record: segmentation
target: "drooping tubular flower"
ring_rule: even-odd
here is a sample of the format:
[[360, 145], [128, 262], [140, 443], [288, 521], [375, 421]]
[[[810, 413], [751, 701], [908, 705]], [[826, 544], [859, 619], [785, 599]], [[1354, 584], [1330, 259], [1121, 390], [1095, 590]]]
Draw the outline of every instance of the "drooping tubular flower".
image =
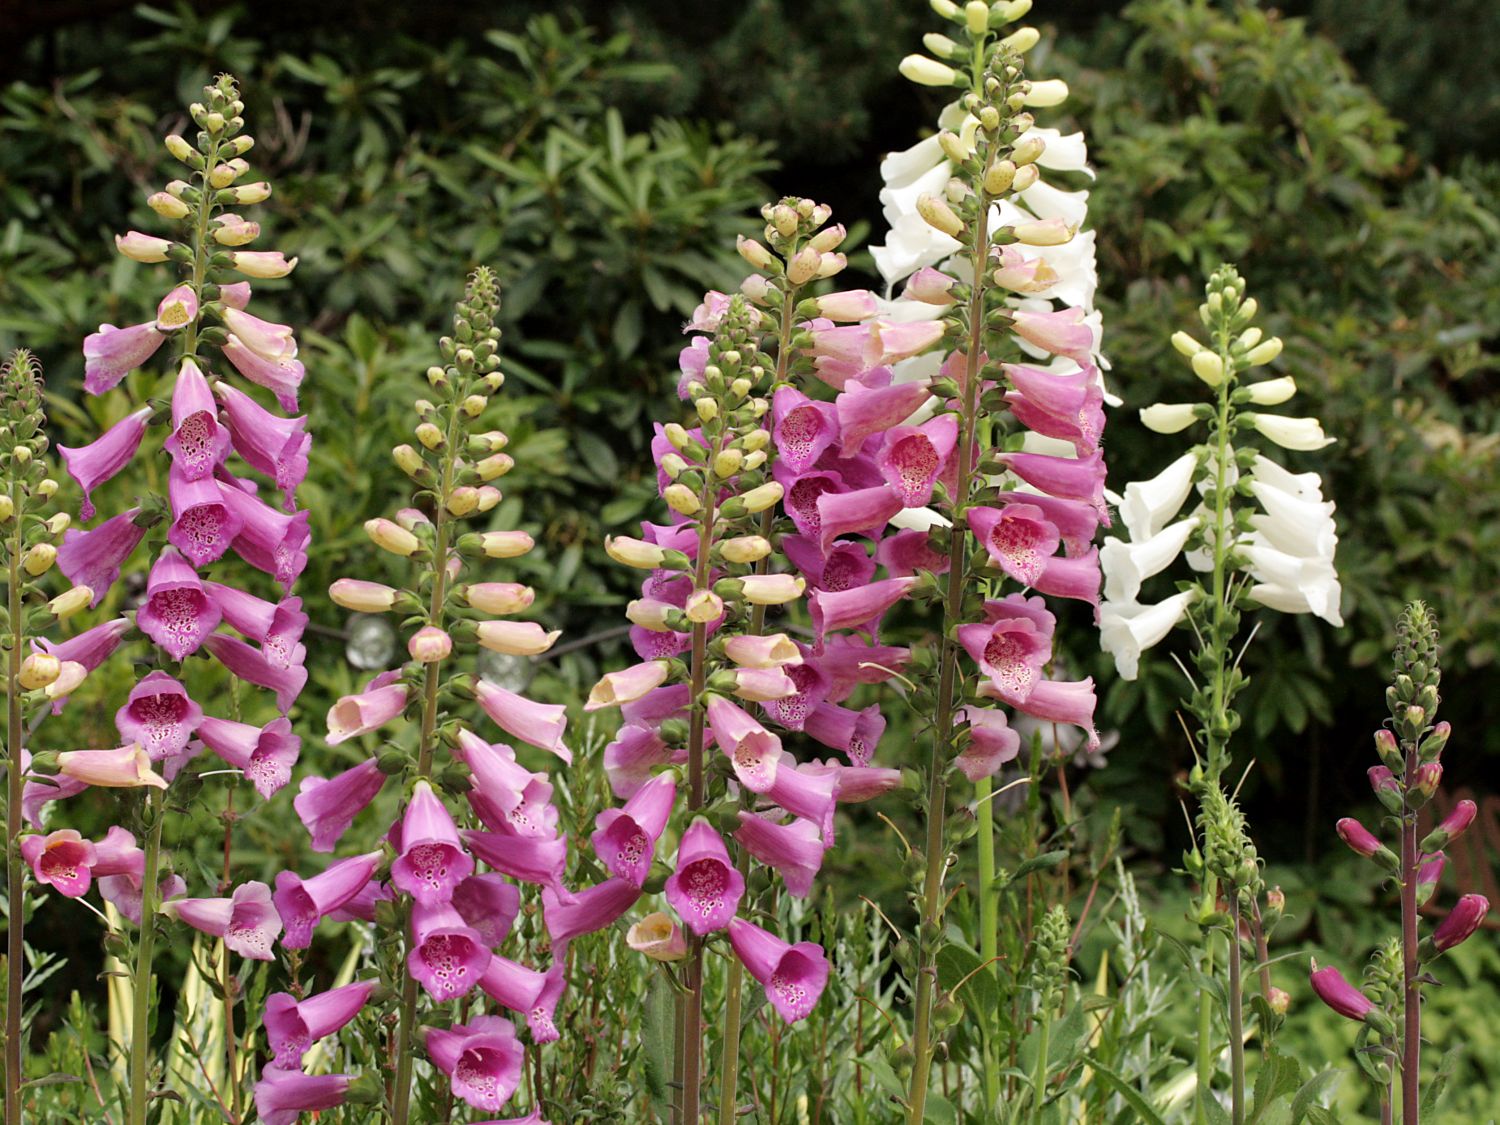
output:
[[[1206, 347], [1186, 332], [1175, 333], [1172, 343], [1210, 393], [1209, 402], [1159, 405], [1142, 410], [1143, 423], [1157, 432], [1174, 433], [1206, 420], [1205, 442], [1194, 446], [1150, 480], [1128, 483], [1117, 501], [1128, 538], [1110, 539], [1100, 552], [1105, 600], [1100, 608], [1101, 640], [1124, 679], [1135, 679], [1142, 653], [1164, 639], [1177, 624], [1191, 618], [1201, 631], [1212, 619], [1241, 602], [1289, 613], [1311, 613], [1340, 626], [1340, 586], [1333, 558], [1337, 542], [1332, 502], [1324, 499], [1316, 472], [1293, 473], [1257, 449], [1260, 438], [1294, 451], [1316, 450], [1326, 444], [1314, 419], [1291, 419], [1243, 407], [1280, 405], [1296, 392], [1292, 377], [1254, 379], [1255, 370], [1277, 359], [1282, 342], [1253, 325], [1258, 306], [1233, 268], [1224, 265], [1211, 277], [1200, 315], [1215, 345]], [[1200, 573], [1236, 575], [1233, 598], [1214, 599], [1212, 578], [1201, 579], [1194, 587], [1152, 603], [1140, 600], [1144, 583], [1166, 571], [1185, 549], [1189, 564]], [[1201, 498], [1191, 512], [1183, 512], [1195, 487]]]

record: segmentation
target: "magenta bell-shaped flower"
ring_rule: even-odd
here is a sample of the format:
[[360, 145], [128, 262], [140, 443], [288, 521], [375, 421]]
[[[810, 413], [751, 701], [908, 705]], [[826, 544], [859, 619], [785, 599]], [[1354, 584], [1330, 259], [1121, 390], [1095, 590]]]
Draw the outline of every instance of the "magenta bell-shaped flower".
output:
[[554, 956], [560, 956], [556, 947], [579, 936], [595, 932], [608, 926], [626, 913], [640, 897], [642, 891], [629, 881], [617, 877], [575, 893], [569, 902], [549, 888], [542, 892], [544, 924], [554, 947]]
[[454, 891], [451, 903], [463, 920], [477, 931], [486, 945], [492, 949], [500, 945], [508, 935], [520, 910], [520, 890], [498, 873], [484, 873], [469, 876], [461, 881]]
[[887, 725], [877, 703], [858, 711], [823, 701], [811, 709], [803, 725], [804, 732], [823, 745], [844, 753], [853, 765], [866, 766], [871, 761]]
[[311, 436], [306, 433], [306, 416], [283, 418], [266, 410], [247, 394], [223, 382], [217, 382], [213, 389], [224, 408], [224, 418], [233, 448], [250, 466], [272, 478], [283, 493], [284, 508], [294, 510], [293, 494], [306, 477]]
[[305, 655], [301, 640], [309, 616], [301, 610], [301, 598], [292, 597], [273, 603], [230, 586], [209, 582], [204, 586], [222, 613], [223, 620], [247, 639], [258, 643], [267, 662], [276, 668], [287, 669], [303, 663]]
[[754, 793], [765, 793], [774, 782], [783, 753], [780, 740], [741, 708], [723, 697], [715, 695], [710, 697], [706, 710], [708, 723], [716, 744], [731, 760], [736, 776], [745, 788]]
[[168, 532], [168, 541], [178, 548], [195, 568], [200, 568], [222, 557], [242, 528], [244, 522], [226, 503], [219, 486], [212, 476], [190, 481], [174, 464], [168, 475], [168, 491], [173, 520]]
[[254, 1095], [258, 1117], [262, 1125], [295, 1125], [303, 1113], [334, 1108], [342, 1104], [352, 1077], [346, 1074], [309, 1075], [297, 1070], [268, 1065], [262, 1069], [260, 1080], [255, 1084]]
[[1100, 512], [1089, 503], [1030, 492], [1007, 492], [994, 497], [995, 503], [1005, 506], [1021, 504], [1040, 509], [1046, 519], [1056, 527], [1069, 555], [1087, 553], [1100, 522]]
[[547, 974], [530, 968], [497, 954], [492, 956], [489, 964], [479, 982], [480, 988], [493, 1000], [504, 1007], [524, 1014], [537, 1005], [547, 982]]
[[842, 629], [857, 629], [873, 635], [878, 632], [879, 621], [888, 610], [907, 595], [919, 580], [916, 576], [884, 579], [855, 589], [837, 592], [813, 591], [808, 600], [817, 643], [820, 647], [830, 632]]
[[282, 668], [270, 662], [264, 654], [242, 640], [223, 634], [214, 634], [205, 639], [204, 646], [233, 676], [275, 692], [278, 710], [283, 714], [287, 713], [305, 686], [308, 674], [306, 668], [300, 665]]
[[166, 338], [153, 321], [121, 328], [108, 324], [101, 324], [98, 330], [85, 338], [83, 349], [85, 360], [84, 390], [91, 395], [100, 395], [113, 388], [131, 371], [141, 366], [153, 356]]
[[219, 625], [222, 615], [219, 605], [208, 593], [196, 572], [174, 547], [163, 548], [149, 575], [145, 599], [137, 610], [136, 623], [142, 632], [179, 662], [197, 650]]
[[338, 1031], [356, 1017], [378, 984], [378, 980], [363, 980], [299, 1000], [288, 993], [275, 993], [266, 998], [263, 1022], [276, 1067], [294, 1070], [300, 1067], [303, 1056], [313, 1043]]
[[266, 359], [247, 346], [237, 336], [231, 335], [223, 346], [224, 355], [246, 379], [273, 392], [281, 408], [294, 413], [298, 408], [297, 393], [305, 375], [305, 367], [296, 357], [277, 360]]
[[126, 702], [116, 713], [116, 724], [122, 739], [140, 745], [154, 762], [165, 762], [169, 777], [187, 755], [188, 743], [204, 719], [202, 708], [189, 697], [184, 685], [158, 669], [149, 673], [131, 690]]
[[805, 898], [811, 890], [813, 880], [820, 869], [825, 852], [818, 824], [801, 818], [781, 825], [764, 816], [743, 810], [739, 813], [740, 827], [734, 834], [736, 841], [759, 862], [776, 870], [781, 876], [789, 892], [796, 897]]
[[1356, 819], [1347, 817], [1339, 820], [1336, 824], [1337, 835], [1354, 851], [1364, 857], [1373, 857], [1385, 849], [1378, 839]]
[[565, 962], [560, 956], [554, 958], [554, 963], [546, 975], [544, 985], [536, 1003], [526, 1014], [528, 1026], [534, 1042], [543, 1045], [557, 1041], [561, 1037], [554, 1020], [556, 1009], [566, 985]]
[[1361, 992], [1347, 981], [1336, 967], [1329, 966], [1319, 970], [1314, 960], [1310, 977], [1310, 982], [1316, 994], [1327, 1006], [1340, 1015], [1353, 1020], [1363, 1020], [1374, 1008], [1374, 1004]]
[[[141, 925], [143, 900], [142, 876], [133, 873], [99, 877], [97, 883], [102, 898], [114, 906], [124, 917], [137, 926]], [[186, 885], [181, 876], [173, 874], [158, 883], [158, 901], [163, 902], [182, 897], [186, 891]]]
[[635, 793], [623, 807], [606, 809], [595, 818], [596, 829], [590, 837], [594, 851], [609, 872], [641, 886], [649, 873], [656, 844], [670, 817], [676, 794], [676, 780], [669, 771], [655, 777]]
[[96, 854], [95, 845], [74, 829], [61, 829], [45, 835], [25, 835], [20, 838], [19, 849], [24, 860], [30, 867], [38, 883], [51, 886], [64, 896], [77, 898], [87, 893], [92, 883]]
[[182, 361], [172, 398], [172, 433], [164, 443], [165, 450], [172, 456], [174, 469], [187, 481], [201, 481], [210, 478], [224, 459], [230, 446], [230, 434], [219, 422], [216, 402], [207, 381], [198, 365], [190, 356]]
[[312, 776], [303, 778], [298, 796], [293, 800], [293, 807], [312, 837], [313, 851], [331, 852], [354, 819], [374, 798], [387, 780], [373, 758], [329, 779]]
[[[1093, 678], [1078, 681], [1040, 680], [1033, 688], [1024, 701], [1015, 704], [1018, 709], [1035, 718], [1048, 722], [1069, 724], [1081, 728], [1085, 733], [1087, 749], [1094, 750], [1099, 747], [1099, 737], [1093, 718], [1097, 700]], [[994, 684], [983, 684], [980, 693], [984, 697], [1005, 699], [994, 688]]]
[[873, 580], [877, 561], [869, 555], [863, 544], [848, 540], [835, 541], [826, 553], [819, 542], [800, 536], [783, 536], [781, 545], [785, 554], [813, 589], [837, 592], [864, 585]]
[[1032, 622], [1021, 618], [962, 625], [957, 630], [958, 641], [986, 676], [1000, 698], [1014, 706], [1025, 702], [1041, 678], [1042, 669], [1051, 658], [1051, 644], [1048, 636], [1040, 632]]
[[475, 830], [463, 830], [460, 834], [463, 841], [477, 858], [504, 874], [521, 881], [547, 887], [560, 895], [564, 893], [561, 880], [567, 857], [567, 836], [549, 839]]
[[1067, 308], [1059, 311], [1035, 312], [1019, 309], [1012, 311], [1012, 327], [1018, 337], [1042, 351], [1070, 358], [1083, 367], [1091, 363], [1094, 340], [1094, 331], [1086, 322], [1086, 311], [1081, 308]]
[[109, 519], [90, 530], [67, 529], [57, 555], [57, 567], [76, 585], [85, 586], [93, 591], [91, 606], [97, 606], [120, 575], [121, 568], [145, 535], [145, 529], [134, 522], [140, 508], [132, 508]]
[[1034, 586], [1047, 568], [1049, 559], [1055, 555], [1061, 540], [1058, 528], [1047, 519], [1043, 510], [1035, 505], [1016, 503], [1000, 508], [979, 506], [969, 509], [967, 516], [969, 525], [992, 561], [1011, 577], [1025, 586]]
[[810, 1014], [820, 998], [829, 978], [830, 966], [821, 946], [810, 942], [800, 942], [792, 946], [750, 922], [736, 918], [729, 924], [729, 938], [735, 953], [752, 977], [764, 987], [768, 1001], [787, 1023], [793, 1023]]
[[766, 798], [787, 812], [817, 824], [822, 831], [825, 848], [833, 845], [837, 782], [836, 777], [821, 769], [809, 766], [784, 763], [770, 789], [764, 794]]
[[475, 1109], [497, 1110], [509, 1101], [520, 1081], [524, 1054], [512, 1024], [502, 1017], [479, 1016], [466, 1025], [457, 1025], [448, 1030], [429, 1028], [424, 1033], [427, 1052], [434, 1065], [449, 1077], [452, 1093]]
[[333, 864], [317, 876], [304, 880], [294, 872], [282, 871], [276, 875], [273, 901], [286, 929], [281, 942], [287, 949], [305, 949], [310, 945], [313, 932], [320, 920], [350, 902], [366, 887], [383, 858], [382, 852], [376, 851], [343, 860]]
[[1434, 948], [1440, 952], [1453, 948], [1472, 936], [1484, 921], [1489, 909], [1489, 902], [1485, 897], [1477, 894], [1466, 894], [1460, 898], [1453, 908], [1433, 932], [1430, 939]]
[[92, 519], [96, 511], [90, 499], [92, 490], [113, 477], [129, 464], [137, 453], [153, 410], [148, 405], [128, 415], [113, 425], [92, 443], [82, 447], [57, 446], [68, 472], [84, 492], [79, 514], [83, 520]]
[[1017, 420], [1033, 432], [1060, 440], [1072, 442], [1079, 456], [1086, 456], [1098, 449], [1105, 422], [1103, 411], [1103, 390], [1094, 367], [1086, 362], [1080, 371], [1067, 375], [1059, 375], [1031, 366], [1006, 364], [1004, 369], [1015, 390], [1004, 396]]
[[466, 994], [479, 982], [491, 959], [491, 953], [478, 932], [466, 924], [450, 903], [427, 906], [418, 901], [412, 907], [412, 940], [408, 961], [408, 973], [424, 988], [434, 1001], [442, 1003]]
[[273, 946], [282, 929], [282, 922], [272, 903], [271, 889], [265, 884], [255, 880], [236, 887], [231, 898], [183, 898], [163, 903], [162, 912], [214, 937], [222, 938], [228, 948], [249, 959], [269, 961], [274, 959]]
[[848, 383], [834, 401], [841, 441], [840, 456], [853, 457], [871, 435], [885, 432], [900, 424], [922, 406], [930, 396], [929, 382], [923, 381], [895, 383], [883, 387], [871, 388], [857, 382]]
[[665, 892], [667, 900], [689, 928], [699, 936], [724, 928], [735, 914], [745, 889], [744, 880], [732, 862], [719, 834], [703, 818], [697, 818], [686, 830], [679, 845], [676, 870], [666, 881]]
[[572, 753], [562, 741], [566, 726], [566, 708], [562, 705], [537, 704], [481, 678], [476, 685], [476, 696], [483, 710], [502, 730], [523, 742], [552, 752], [567, 764], [572, 765]]
[[474, 861], [462, 848], [454, 821], [443, 803], [425, 779], [417, 782], [402, 820], [400, 853], [391, 866], [391, 879], [395, 886], [426, 906], [433, 906], [449, 902], [458, 883], [473, 872]]
[[904, 506], [901, 497], [884, 484], [850, 491], [822, 491], [817, 494], [813, 503], [816, 518], [797, 520], [797, 508], [788, 502], [787, 507], [800, 534], [816, 539], [826, 554], [836, 541], [847, 535], [859, 535], [876, 539], [889, 522]]
[[887, 484], [907, 508], [923, 507], [930, 502], [935, 484], [950, 470], [952, 456], [958, 437], [958, 422], [955, 414], [941, 414], [918, 426], [898, 426], [887, 431], [876, 461]]
[[775, 391], [772, 401], [773, 436], [781, 464], [794, 473], [801, 473], [810, 469], [827, 448], [839, 440], [839, 423], [835, 406], [831, 403], [815, 401], [789, 385], [783, 385]]
[[762, 703], [762, 709], [777, 723], [788, 730], [799, 731], [803, 729], [810, 714], [826, 700], [831, 684], [828, 676], [804, 652], [804, 661], [778, 670], [793, 684], [794, 692], [778, 699], [769, 699]]

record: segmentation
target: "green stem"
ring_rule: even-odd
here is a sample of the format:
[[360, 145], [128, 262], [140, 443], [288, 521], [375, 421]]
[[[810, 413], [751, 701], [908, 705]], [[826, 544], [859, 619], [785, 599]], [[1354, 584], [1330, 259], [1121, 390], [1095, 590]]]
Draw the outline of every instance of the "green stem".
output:
[[[975, 788], [979, 822], [977, 839], [980, 917], [979, 947], [981, 960], [987, 972], [998, 981], [998, 927], [999, 895], [995, 884], [996, 872], [992, 780], [986, 777], [976, 782]], [[993, 1059], [994, 1013], [985, 1013], [983, 1018], [984, 1044], [983, 1051], [985, 1114], [993, 1114], [998, 1106], [1000, 1095], [999, 1074]]]
[[962, 620], [962, 605], [967, 564], [966, 510], [973, 468], [973, 451], [983, 343], [985, 281], [989, 247], [988, 216], [991, 197], [981, 190], [974, 228], [972, 289], [969, 307], [969, 332], [958, 455], [958, 466], [949, 551], [949, 566], [939, 657], [940, 672], [927, 792], [926, 872], [918, 941], [919, 959], [913, 1028], [913, 1067], [907, 1100], [909, 1125], [921, 1125], [924, 1119], [932, 1056], [931, 1022], [937, 950], [940, 944], [941, 881], [946, 862], [943, 836], [946, 809], [947, 777], [953, 749], [958, 647], [951, 633]]
[[1230, 886], [1231, 908], [1228, 967], [1229, 971], [1229, 1046], [1231, 1061], [1231, 1125], [1245, 1125], [1245, 1059], [1243, 1025], [1242, 969], [1241, 964], [1242, 952], [1239, 931], [1238, 889]]
[[130, 1099], [129, 1125], [147, 1125], [149, 1026], [153, 982], [152, 963], [158, 908], [161, 839], [165, 813], [165, 803], [160, 790], [148, 789], [144, 812], [148, 822], [142, 881], [141, 923], [138, 937], [133, 984], [133, 1009], [129, 1079]]
[[[1403, 972], [1403, 1030], [1401, 1075], [1402, 1125], [1420, 1125], [1421, 998], [1419, 981], [1417, 875], [1420, 858], [1417, 841], [1417, 816], [1415, 811], [1404, 807], [1401, 822], [1401, 883], [1400, 892]], [[1406, 741], [1405, 785], [1410, 787], [1419, 764], [1417, 739]], [[1403, 795], [1403, 805], [1409, 801], [1409, 795]]]
[[23, 721], [19, 679], [25, 641], [21, 602], [21, 560], [24, 492], [18, 482], [12, 482], [10, 493], [13, 505], [14, 536], [9, 545], [8, 604], [10, 621], [8, 687], [6, 851], [9, 906], [7, 942], [7, 986], [5, 1048], [5, 1122], [22, 1123], [20, 1086], [23, 1079], [22, 1017], [25, 968], [24, 926], [25, 904], [25, 867], [19, 851], [23, 787]]
[[1038, 1034], [1038, 1053], [1032, 1078], [1032, 1100], [1030, 1117], [1033, 1122], [1039, 1122], [1046, 1092], [1052, 1014], [1050, 1010], [1043, 1013]]

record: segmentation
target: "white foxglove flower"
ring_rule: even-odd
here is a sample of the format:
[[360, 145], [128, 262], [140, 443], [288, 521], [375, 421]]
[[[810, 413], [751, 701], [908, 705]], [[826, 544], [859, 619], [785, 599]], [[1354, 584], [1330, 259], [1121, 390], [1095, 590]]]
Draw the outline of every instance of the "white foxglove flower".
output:
[[1295, 379], [1289, 375], [1248, 385], [1249, 401], [1255, 405], [1264, 406], [1280, 405], [1295, 395], [1297, 389]]
[[1188, 518], [1170, 525], [1143, 542], [1128, 542], [1117, 538], [1108, 540], [1100, 549], [1099, 561], [1104, 578], [1104, 597], [1111, 602], [1135, 602], [1143, 581], [1167, 568], [1182, 551], [1190, 535], [1200, 524], [1199, 518]]
[[1134, 602], [1106, 602], [1100, 606], [1101, 648], [1113, 657], [1121, 677], [1129, 682], [1137, 679], [1140, 655], [1163, 640], [1184, 617], [1190, 604], [1200, 593], [1195, 587], [1153, 605], [1140, 605]]
[[1092, 178], [1096, 175], [1087, 162], [1087, 148], [1084, 135], [1081, 131], [1066, 135], [1056, 129], [1035, 127], [1020, 137], [1018, 143], [1023, 143], [1034, 138], [1041, 138], [1046, 146], [1035, 162], [1043, 169], [1061, 172], [1081, 172]]
[[1323, 500], [1321, 479], [1316, 472], [1293, 473], [1277, 463], [1258, 454], [1253, 461], [1250, 473], [1251, 478], [1300, 499], [1318, 502]]
[[1127, 484], [1123, 499], [1119, 505], [1119, 512], [1132, 541], [1140, 542], [1151, 538], [1175, 518], [1191, 491], [1198, 462], [1197, 454], [1190, 452], [1179, 457], [1153, 478]]
[[1269, 608], [1289, 614], [1312, 613], [1339, 628], [1344, 624], [1339, 608], [1341, 593], [1340, 584], [1335, 576], [1330, 582], [1319, 603], [1325, 607], [1320, 610], [1302, 590], [1265, 583], [1252, 585], [1247, 592], [1252, 599]]
[[1238, 545], [1237, 550], [1247, 560], [1249, 573], [1260, 583], [1289, 594], [1293, 592], [1306, 604], [1307, 610], [1337, 626], [1343, 624], [1339, 614], [1340, 588], [1332, 557], [1301, 558], [1277, 549], [1266, 542], [1262, 536], [1252, 535], [1249, 540]]
[[1139, 414], [1143, 425], [1154, 432], [1168, 434], [1181, 432], [1198, 419], [1197, 404], [1191, 403], [1158, 403], [1140, 410]]
[[949, 519], [930, 508], [904, 508], [889, 520], [890, 526], [903, 530], [929, 531], [935, 527], [946, 528], [952, 526]]
[[1086, 220], [1089, 195], [1088, 190], [1074, 191], [1064, 191], [1041, 180], [1018, 194], [1028, 210], [1039, 219], [1060, 219], [1070, 228], [1078, 228]]
[[1261, 533], [1269, 545], [1296, 557], [1332, 559], [1338, 540], [1332, 516], [1336, 506], [1331, 502], [1305, 500], [1267, 484], [1261, 480], [1251, 480], [1250, 490], [1264, 510], [1264, 514], [1251, 517], [1252, 528]]
[[1310, 417], [1292, 418], [1277, 415], [1246, 413], [1239, 416], [1251, 423], [1258, 432], [1282, 447], [1296, 451], [1313, 451], [1321, 449], [1337, 440], [1325, 435], [1318, 420]]

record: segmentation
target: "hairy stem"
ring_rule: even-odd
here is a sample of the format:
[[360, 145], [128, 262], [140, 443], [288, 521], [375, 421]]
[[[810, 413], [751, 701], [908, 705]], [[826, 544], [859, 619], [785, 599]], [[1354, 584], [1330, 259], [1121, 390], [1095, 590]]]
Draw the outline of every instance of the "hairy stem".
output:
[[14, 536], [9, 545], [8, 602], [10, 620], [8, 686], [6, 843], [8, 903], [6, 1024], [5, 1033], [5, 1122], [21, 1123], [20, 1085], [23, 1078], [22, 1014], [25, 969], [24, 932], [25, 896], [25, 868], [18, 845], [21, 823], [23, 784], [23, 721], [19, 679], [25, 639], [21, 602], [21, 558], [24, 490], [14, 481], [10, 493], [13, 504]]
[[145, 812], [148, 822], [142, 882], [141, 924], [138, 937], [133, 984], [133, 1009], [129, 1079], [130, 1099], [129, 1125], [147, 1125], [149, 1028], [153, 977], [152, 964], [158, 902], [159, 864], [163, 823], [165, 818], [164, 800], [159, 790], [149, 789], [146, 796]]
[[1245, 1118], [1245, 1060], [1243, 1026], [1243, 1002], [1241, 972], [1242, 949], [1238, 931], [1239, 923], [1238, 892], [1236, 888], [1230, 887], [1231, 909], [1228, 964], [1229, 976], [1229, 1046], [1231, 1061], [1231, 1125], [1243, 1125]]
[[[1419, 985], [1417, 876], [1419, 861], [1417, 842], [1417, 815], [1408, 806], [1401, 817], [1401, 884], [1400, 893], [1403, 972], [1403, 999], [1404, 1021], [1401, 1070], [1402, 1125], [1420, 1125], [1420, 1094], [1421, 1002]], [[1410, 786], [1419, 764], [1417, 740], [1406, 741], [1405, 781]], [[1403, 795], [1403, 805], [1409, 803], [1409, 796]]]

